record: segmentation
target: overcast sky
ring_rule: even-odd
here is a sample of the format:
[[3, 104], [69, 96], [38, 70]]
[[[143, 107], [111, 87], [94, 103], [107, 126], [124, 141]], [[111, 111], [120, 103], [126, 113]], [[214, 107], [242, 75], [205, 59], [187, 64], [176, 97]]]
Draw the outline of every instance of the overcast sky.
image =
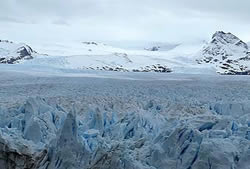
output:
[[21, 42], [44, 41], [73, 41], [96, 40], [112, 41], [113, 40], [135, 40], [158, 41], [174, 42], [189, 41], [195, 39], [208, 40], [216, 30], [222, 30], [233, 33], [246, 41], [250, 41], [250, 0], [0, 0], [0, 39], [8, 39]]

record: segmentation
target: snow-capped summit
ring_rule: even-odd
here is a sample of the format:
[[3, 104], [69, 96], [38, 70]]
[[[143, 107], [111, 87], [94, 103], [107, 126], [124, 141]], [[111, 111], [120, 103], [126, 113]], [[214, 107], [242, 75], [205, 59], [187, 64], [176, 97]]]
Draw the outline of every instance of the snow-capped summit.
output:
[[0, 40], [0, 63], [3, 63], [12, 64], [20, 62], [21, 60], [25, 60], [32, 59], [34, 54], [36, 54], [36, 53], [31, 47], [27, 45], [22, 43], [17, 43], [19, 44], [6, 40]]
[[249, 74], [250, 60], [250, 54], [248, 45], [237, 37], [231, 33], [226, 33], [222, 31], [217, 31], [212, 37], [212, 38], [211, 42], [205, 45], [201, 52], [201, 58], [197, 60], [199, 64], [207, 63], [208, 64], [214, 64], [218, 72], [218, 73], [225, 74]]
[[212, 43], [217, 44], [222, 44], [226, 45], [230, 44], [240, 47], [238, 48], [244, 50], [242, 51], [247, 51], [248, 49], [248, 45], [244, 42], [241, 40], [236, 36], [229, 32], [230, 33], [226, 33], [222, 31], [218, 31], [213, 35], [212, 40], [211, 44]]

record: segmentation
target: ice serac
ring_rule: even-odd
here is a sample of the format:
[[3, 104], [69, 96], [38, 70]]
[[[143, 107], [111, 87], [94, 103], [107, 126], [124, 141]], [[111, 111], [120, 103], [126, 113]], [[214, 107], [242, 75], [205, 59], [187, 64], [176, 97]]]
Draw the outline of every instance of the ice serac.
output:
[[183, 104], [183, 109], [193, 113], [191, 114], [182, 116], [180, 107], [178, 103], [169, 103], [167, 107], [171, 107], [174, 112], [175, 116], [165, 109], [163, 105], [157, 104], [153, 101], [146, 102], [139, 108], [127, 112], [119, 113], [114, 105], [108, 109], [98, 105], [94, 108], [83, 108], [76, 104], [67, 110], [60, 106], [41, 98], [33, 98], [28, 100], [23, 106], [14, 110], [0, 109], [0, 168], [15, 169], [25, 168], [38, 169], [129, 169], [198, 169], [202, 168], [221, 169], [226, 169], [230, 168], [239, 169], [248, 169], [250, 165], [250, 110], [248, 104], [238, 104], [226, 103], [214, 104], [210, 103], [206, 106], [204, 111], [200, 110], [200, 105], [192, 104], [192, 111], [189, 104]]
[[77, 135], [78, 134], [77, 130], [77, 124], [75, 115], [69, 113], [66, 118], [62, 127], [60, 130], [58, 135], [55, 141], [54, 146], [52, 143], [51, 152], [51, 162], [48, 167], [50, 169], [54, 169], [75, 168], [80, 168], [81, 166], [88, 165], [88, 157], [89, 159], [88, 153], [85, 149], [81, 142], [78, 142]]
[[204, 47], [201, 52], [201, 58], [197, 59], [198, 64], [211, 64], [215, 66], [217, 70], [218, 73], [225, 74], [238, 74], [242, 75], [246, 74], [250, 74], [250, 54], [248, 45], [237, 37], [231, 33], [226, 33], [222, 31], [217, 31], [212, 37], [212, 38], [211, 42], [204, 46]]
[[20, 43], [20, 44], [15, 43], [7, 40], [0, 40], [0, 63], [11, 64], [19, 63], [20, 62], [24, 60], [28, 60], [33, 58], [36, 53], [31, 47], [25, 44]]

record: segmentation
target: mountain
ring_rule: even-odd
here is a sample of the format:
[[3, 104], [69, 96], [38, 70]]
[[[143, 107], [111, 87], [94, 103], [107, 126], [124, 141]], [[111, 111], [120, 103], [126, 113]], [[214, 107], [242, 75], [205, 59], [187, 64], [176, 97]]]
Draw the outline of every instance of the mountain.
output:
[[231, 33], [226, 33], [222, 31], [218, 31], [212, 36], [212, 40], [210, 42], [200, 41], [195, 41], [187, 43], [178, 43], [180, 44], [157, 42], [136, 42], [102, 43], [93, 41], [81, 42], [82, 43], [69, 42], [61, 44], [40, 44], [41, 46], [35, 46], [40, 52], [49, 54], [47, 55], [42, 55], [37, 53], [29, 46], [25, 44], [18, 44], [8, 41], [0, 41], [0, 63], [5, 63], [12, 64], [19, 63], [31, 65], [37, 65], [50, 66], [58, 68], [80, 69], [110, 71], [135, 72], [160, 72], [195, 73], [216, 72], [220, 74], [232, 74], [243, 75], [250, 74], [250, 53], [248, 44], [244, 42], [236, 36]]
[[21, 43], [18, 44], [7, 40], [0, 40], [0, 63], [2, 63], [13, 64], [21, 62], [23, 60], [28, 60], [33, 58], [33, 54], [34, 56], [36, 53], [31, 47], [25, 44]]
[[226, 33], [222, 31], [217, 31], [212, 37], [212, 38], [211, 42], [205, 45], [200, 54], [201, 58], [197, 59], [198, 64], [213, 64], [219, 74], [250, 74], [250, 54], [248, 45], [237, 37], [231, 33]]
[[112, 46], [109, 44], [91, 41], [89, 42], [75, 43], [63, 44], [52, 45], [46, 46], [46, 50], [42, 47], [36, 47], [40, 52], [49, 54], [47, 55], [49, 56], [37, 57], [25, 63], [26, 64], [43, 65], [47, 65], [55, 67], [75, 69], [99, 70], [110, 71], [133, 72], [171, 72], [170, 66], [182, 64], [175, 60], [170, 58], [166, 58], [164, 53], [159, 52], [155, 52], [144, 50], [144, 48], [128, 49], [127, 44], [118, 44], [117, 47], [114, 43]]

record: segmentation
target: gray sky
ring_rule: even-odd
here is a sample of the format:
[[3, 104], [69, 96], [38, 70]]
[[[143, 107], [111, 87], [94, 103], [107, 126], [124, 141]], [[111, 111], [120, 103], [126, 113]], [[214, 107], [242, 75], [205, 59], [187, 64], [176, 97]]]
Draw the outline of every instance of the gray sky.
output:
[[194, 39], [203, 40], [208, 40], [216, 30], [230, 31], [245, 41], [250, 41], [250, 14], [249, 10], [250, 4], [250, 0], [154, 0], [0, 0], [0, 39], [8, 39], [21, 42], [44, 41], [73, 41], [96, 40], [137, 40], [174, 42], [189, 41]]

